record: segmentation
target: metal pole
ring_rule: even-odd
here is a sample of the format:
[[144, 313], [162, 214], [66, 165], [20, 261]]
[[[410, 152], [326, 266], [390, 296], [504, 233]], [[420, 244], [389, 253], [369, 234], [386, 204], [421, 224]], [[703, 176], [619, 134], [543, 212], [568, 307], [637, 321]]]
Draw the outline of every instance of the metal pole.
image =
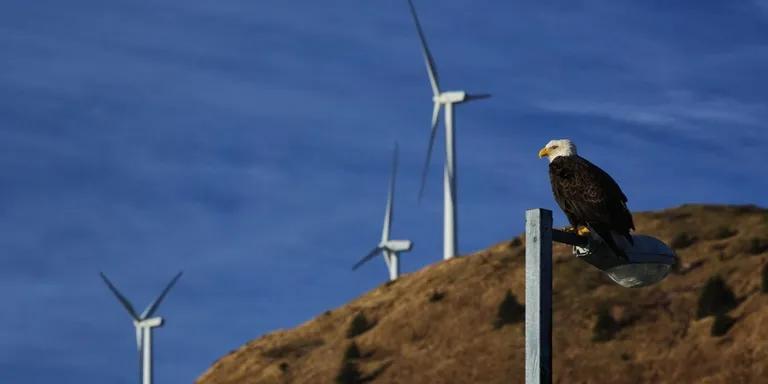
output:
[[445, 116], [446, 136], [445, 140], [446, 158], [444, 173], [444, 259], [449, 259], [455, 257], [457, 252], [457, 247], [456, 202], [456, 180], [455, 157], [455, 146], [454, 141], [455, 137], [453, 117], [453, 103], [450, 102], [445, 104]]
[[552, 228], [553, 220], [551, 211], [544, 209], [531, 209], [526, 212], [526, 287], [525, 316], [526, 364], [525, 368], [526, 384], [552, 384]]

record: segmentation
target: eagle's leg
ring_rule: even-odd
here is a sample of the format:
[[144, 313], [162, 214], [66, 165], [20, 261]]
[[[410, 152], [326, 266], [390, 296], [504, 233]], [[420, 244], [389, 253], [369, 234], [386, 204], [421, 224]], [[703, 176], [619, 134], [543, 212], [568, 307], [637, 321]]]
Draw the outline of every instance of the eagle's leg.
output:
[[579, 226], [576, 232], [581, 236], [587, 236], [591, 233], [588, 227], [584, 226]]

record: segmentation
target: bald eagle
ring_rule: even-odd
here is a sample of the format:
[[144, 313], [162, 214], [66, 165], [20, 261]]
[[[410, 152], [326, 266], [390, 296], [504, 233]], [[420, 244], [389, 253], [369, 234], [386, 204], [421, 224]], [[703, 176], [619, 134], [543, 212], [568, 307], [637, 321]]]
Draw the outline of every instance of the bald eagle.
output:
[[549, 161], [549, 174], [553, 193], [556, 201], [567, 217], [574, 229], [581, 235], [590, 234], [590, 229], [595, 231], [618, 257], [627, 259], [626, 253], [616, 244], [624, 239], [630, 244], [634, 243], [629, 231], [634, 229], [634, 223], [626, 204], [627, 198], [613, 178], [600, 168], [578, 155], [575, 146], [569, 139], [551, 140], [539, 153], [540, 158], [547, 157]]

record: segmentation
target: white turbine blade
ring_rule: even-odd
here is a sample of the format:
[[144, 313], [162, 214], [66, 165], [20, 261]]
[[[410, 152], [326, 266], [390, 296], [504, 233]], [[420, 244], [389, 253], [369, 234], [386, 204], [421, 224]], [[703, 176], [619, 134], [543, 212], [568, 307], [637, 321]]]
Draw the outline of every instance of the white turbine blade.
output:
[[385, 248], [383, 249], [382, 250], [383, 254], [385, 263], [388, 269], [388, 271], [391, 267], [391, 256], [390, 251]]
[[492, 96], [489, 94], [467, 94], [465, 100], [470, 101], [472, 100], [476, 100], [489, 98]]
[[422, 173], [421, 182], [419, 191], [418, 196], [418, 201], [420, 202], [424, 192], [426, 180], [431, 159], [431, 155], [433, 148], [438, 126], [440, 107], [441, 109], [441, 104], [437, 102], [434, 103], [433, 113], [432, 124], [425, 163]]
[[435, 102], [433, 107], [433, 111], [431, 123], [433, 132], [435, 130], [438, 124], [439, 118], [439, 113], [441, 108], [441, 104], [439, 102]]
[[398, 161], [399, 147], [397, 142], [395, 142], [395, 146], [393, 152], [393, 158], [388, 195], [383, 228], [381, 241], [384, 242], [388, 240], [390, 235], [394, 204], [394, 194], [398, 165]]
[[149, 305], [141, 315], [141, 319], [143, 320], [152, 316], [159, 306], [164, 298], [176, 282], [181, 276], [184, 272], [179, 272], [167, 285], [160, 295]]
[[352, 270], [355, 270], [365, 263], [367, 262], [377, 255], [383, 249], [378, 246], [372, 250], [363, 258], [355, 264], [352, 268]]
[[136, 336], [137, 348], [140, 352], [142, 348], [142, 331], [141, 327], [136, 326], [135, 332], [136, 330]]
[[440, 92], [438, 76], [434, 60], [429, 49], [414, 6], [412, 0], [408, 0], [410, 11], [417, 29], [421, 45], [423, 55], [425, 60], [430, 82], [434, 96], [438, 96]]
[[139, 317], [131, 304], [117, 289], [107, 277], [103, 272], [100, 272], [101, 277], [104, 282], [117, 298], [124, 307], [129, 313], [134, 320], [139, 320]]

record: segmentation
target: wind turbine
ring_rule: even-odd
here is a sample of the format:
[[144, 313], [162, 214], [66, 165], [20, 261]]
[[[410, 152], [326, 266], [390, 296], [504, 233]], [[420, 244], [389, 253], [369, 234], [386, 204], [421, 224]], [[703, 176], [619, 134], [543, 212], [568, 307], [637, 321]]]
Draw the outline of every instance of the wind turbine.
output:
[[433, 104], [432, 125], [424, 169], [423, 169], [419, 194], [419, 201], [422, 197], [437, 129], [440, 109], [444, 106], [445, 114], [445, 125], [446, 135], [445, 140], [446, 158], [444, 170], [444, 250], [443, 259], [449, 259], [455, 257], [457, 253], [457, 214], [456, 210], [457, 196], [456, 185], [454, 115], [454, 104], [491, 97], [489, 94], [470, 94], [465, 91], [444, 91], [440, 90], [438, 75], [434, 61], [429, 49], [414, 6], [412, 0], [408, 0], [409, 6], [418, 34], [433, 94]]
[[381, 252], [388, 268], [390, 281], [394, 281], [398, 278], [400, 273], [399, 260], [399, 253], [410, 251], [413, 244], [410, 240], [389, 240], [393, 215], [395, 183], [398, 165], [398, 146], [396, 142], [393, 154], [393, 161], [388, 194], [381, 240], [379, 244], [357, 263], [351, 268], [355, 270]]
[[136, 333], [136, 339], [141, 365], [141, 375], [143, 384], [151, 384], [153, 379], [152, 364], [152, 334], [153, 328], [162, 326], [164, 321], [161, 317], [152, 317], [162, 301], [172, 287], [181, 276], [183, 272], [179, 272], [166, 286], [159, 296], [147, 306], [147, 307], [141, 314], [137, 314], [131, 303], [121, 294], [102, 271], [101, 277], [107, 286], [114, 294], [118, 300], [128, 312], [132, 318]]

